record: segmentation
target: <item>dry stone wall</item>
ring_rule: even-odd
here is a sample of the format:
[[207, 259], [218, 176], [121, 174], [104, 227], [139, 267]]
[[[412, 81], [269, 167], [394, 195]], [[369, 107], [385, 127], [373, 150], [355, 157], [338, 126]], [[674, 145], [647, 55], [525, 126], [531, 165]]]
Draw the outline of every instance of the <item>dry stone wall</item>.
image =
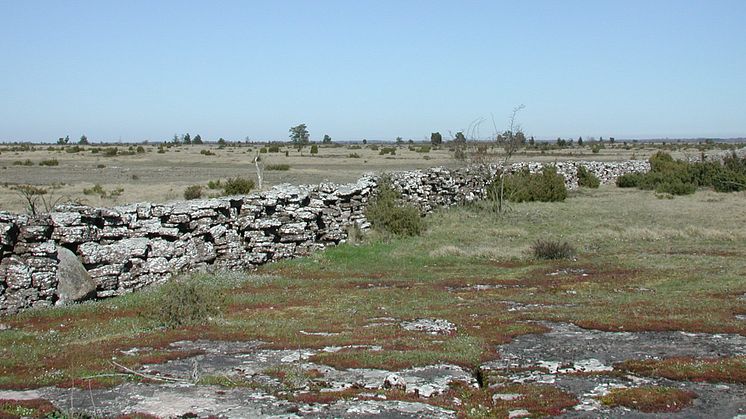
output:
[[[92, 290], [76, 289], [76, 294], [101, 298], [123, 294], [167, 279], [181, 272], [218, 269], [246, 269], [271, 261], [303, 255], [345, 241], [349, 227], [355, 224], [362, 229], [369, 228], [363, 211], [376, 186], [377, 178], [367, 174], [353, 184], [325, 184], [300, 186], [282, 185], [267, 191], [247, 195], [159, 204], [140, 203], [110, 208], [65, 205], [56, 207], [54, 212], [35, 216], [0, 212], [0, 313], [14, 313], [30, 307], [48, 306], [66, 301], [61, 290], [71, 271], [85, 275], [78, 282], [92, 285]], [[478, 200], [484, 196], [485, 187], [496, 167], [450, 170], [441, 168], [394, 173], [391, 177], [395, 187], [401, 191], [403, 199], [415, 205], [424, 213], [440, 207]], [[622, 173], [648, 170], [644, 162], [604, 163], [583, 162], [606, 183]], [[557, 163], [558, 171], [565, 176], [569, 187], [577, 186], [576, 163]], [[68, 250], [74, 253], [84, 269], [71, 269]], [[540, 164], [529, 164], [531, 171], [540, 170]], [[517, 170], [523, 164], [515, 164], [510, 169]], [[60, 268], [61, 258], [66, 268]]]

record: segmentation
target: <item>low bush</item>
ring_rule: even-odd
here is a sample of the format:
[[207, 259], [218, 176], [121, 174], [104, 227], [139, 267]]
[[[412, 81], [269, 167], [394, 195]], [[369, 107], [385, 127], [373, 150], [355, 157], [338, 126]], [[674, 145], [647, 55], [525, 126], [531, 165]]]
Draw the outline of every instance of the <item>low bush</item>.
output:
[[393, 187], [389, 178], [384, 177], [378, 182], [378, 186], [375, 197], [370, 201], [365, 211], [365, 215], [373, 228], [383, 232], [399, 236], [413, 236], [420, 235], [426, 227], [418, 209], [412, 205], [406, 204], [400, 202], [400, 194]]
[[552, 260], [559, 259], [569, 259], [575, 256], [575, 250], [568, 242], [555, 240], [546, 240], [538, 239], [531, 247], [532, 253], [536, 259]]
[[146, 152], [144, 147], [142, 146], [137, 146], [136, 151], [137, 154], [142, 154]]
[[359, 154], [355, 153], [351, 153], [346, 157], [351, 158], [360, 158], [361, 156]]
[[[534, 201], [545, 202], [551, 202], [564, 201], [567, 196], [567, 190], [565, 184], [564, 177], [558, 174], [555, 167], [545, 166], [540, 173], [530, 173], [527, 167], [518, 172], [505, 176], [504, 185], [504, 197], [511, 202], [530, 202]], [[500, 184], [498, 177], [488, 188], [488, 197], [498, 197]]]
[[318, 154], [318, 146], [315, 144], [313, 144], [310, 149], [310, 153], [313, 154]]
[[615, 182], [618, 187], [623, 188], [633, 188], [637, 187], [641, 184], [642, 174], [638, 173], [627, 173], [617, 177]]
[[188, 200], [199, 199], [202, 197], [202, 186], [200, 185], [191, 185], [186, 188], [184, 192], [184, 199]]
[[685, 183], [677, 179], [671, 180], [673, 181], [662, 183], [658, 183], [655, 188], [656, 193], [667, 193], [673, 195], [686, 195], [693, 194], [696, 190], [696, 185], [692, 183]]
[[169, 328], [202, 324], [219, 314], [226, 301], [225, 294], [215, 286], [211, 286], [205, 281], [197, 277], [188, 277], [173, 280], [163, 285], [154, 292], [152, 307], [150, 315], [159, 325]]
[[265, 170], [272, 171], [287, 171], [291, 168], [289, 164], [272, 164], [266, 166]]
[[392, 156], [396, 154], [396, 148], [394, 147], [384, 147], [380, 149], [379, 154], [380, 155], [384, 155], [388, 154], [392, 155]]
[[264, 154], [268, 152], [267, 148], [266, 147], [262, 147], [259, 149], [259, 153], [260, 153]]
[[213, 182], [212, 180], [208, 182], [208, 188], [212, 190], [218, 189], [222, 189], [223, 187], [220, 180], [214, 181]]
[[117, 147], [108, 147], [103, 150], [103, 152], [104, 156], [108, 157], [112, 157], [117, 155], [118, 153], [119, 155], [119, 151]]
[[267, 147], [267, 151], [271, 153], [279, 153], [280, 151], [280, 146], [278, 145], [271, 145]]
[[217, 155], [215, 153], [211, 151], [206, 149], [202, 149], [200, 152], [200, 154], [207, 156], [213, 156]]
[[47, 159], [39, 162], [39, 165], [42, 166], [57, 166], [59, 165], [59, 161], [56, 159]]
[[24, 161], [14, 161], [13, 164], [15, 166], [33, 166], [33, 162], [29, 159], [28, 159]]
[[250, 179], [241, 178], [241, 177], [227, 179], [223, 187], [225, 195], [244, 195], [250, 193], [250, 191], [254, 189], [255, 185], [254, 181]]
[[734, 153], [724, 158], [722, 162], [716, 161], [710, 161], [688, 162], [674, 159], [667, 153], [658, 150], [649, 160], [651, 168], [649, 172], [642, 174], [628, 174], [618, 177], [616, 182], [619, 187], [635, 187], [646, 190], [654, 190], [659, 193], [668, 193], [674, 195], [684, 195], [694, 193], [698, 187], [710, 187], [719, 192], [728, 192], [746, 190], [746, 157], [740, 158]]
[[594, 188], [598, 188], [600, 185], [600, 181], [598, 177], [594, 174], [589, 171], [586, 167], [582, 165], [578, 167], [578, 185], [582, 187]]
[[75, 146], [70, 146], [65, 148], [65, 152], [68, 153], [73, 153], [84, 152], [85, 150], [84, 148], [79, 146], [80, 145], [73, 145]]

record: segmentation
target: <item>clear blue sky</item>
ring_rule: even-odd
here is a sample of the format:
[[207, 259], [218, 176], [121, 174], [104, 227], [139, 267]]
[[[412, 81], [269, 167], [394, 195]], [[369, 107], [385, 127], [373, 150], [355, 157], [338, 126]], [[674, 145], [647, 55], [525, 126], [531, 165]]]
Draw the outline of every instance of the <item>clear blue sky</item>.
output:
[[[435, 130], [445, 134], [465, 129], [474, 118], [494, 116], [499, 128], [504, 128], [514, 105], [527, 105], [518, 117], [526, 133], [543, 139], [584, 136], [631, 138], [746, 136], [746, 1], [481, 1], [214, 1], [60, 1], [0, 0], [0, 141], [54, 141], [65, 134], [76, 140], [84, 133], [93, 141], [167, 140], [177, 133], [201, 134], [204, 139], [287, 139], [289, 126], [306, 122], [314, 141], [329, 133], [334, 139], [423, 139]], [[480, 129], [483, 137], [494, 131], [489, 121]]]

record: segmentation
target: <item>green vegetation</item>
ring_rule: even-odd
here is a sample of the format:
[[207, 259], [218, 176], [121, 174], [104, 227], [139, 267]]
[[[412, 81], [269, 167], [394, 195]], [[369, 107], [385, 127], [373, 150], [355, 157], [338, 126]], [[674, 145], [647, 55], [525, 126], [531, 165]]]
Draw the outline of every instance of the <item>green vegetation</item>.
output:
[[600, 185], [600, 181], [598, 177], [594, 174], [588, 171], [586, 167], [581, 165], [582, 166], [578, 166], [578, 185], [582, 187], [594, 188], [598, 188]]
[[15, 166], [32, 166], [34, 165], [32, 161], [29, 159], [28, 159], [24, 161], [14, 161], [13, 164]]
[[425, 227], [424, 222], [417, 208], [411, 205], [400, 202], [400, 195], [393, 187], [389, 178], [384, 177], [379, 182], [377, 193], [368, 205], [365, 212], [367, 218], [370, 222], [374, 229], [398, 236], [413, 236], [420, 235]]
[[59, 161], [56, 159], [47, 159], [39, 162], [39, 165], [42, 166], [57, 166], [59, 165]]
[[123, 193], [124, 189], [122, 188], [117, 188], [110, 191], [106, 191], [100, 184], [96, 184], [90, 188], [83, 188], [83, 195], [97, 195], [101, 198], [115, 198], [119, 196]]
[[575, 250], [569, 243], [556, 240], [548, 240], [538, 239], [531, 247], [532, 253], [536, 259], [552, 260], [555, 259], [570, 259], [575, 256]]
[[189, 200], [198, 199], [202, 198], [202, 186], [200, 185], [191, 185], [186, 188], [183, 195], [185, 200]]
[[650, 413], [655, 412], [676, 412], [684, 408], [689, 406], [696, 397], [696, 393], [671, 387], [643, 386], [644, 387], [622, 388], [616, 388], [611, 390], [607, 395], [600, 397], [601, 402], [608, 406], [623, 406], [628, 408]]
[[180, 278], [170, 281], [162, 286], [149, 296], [151, 300], [150, 304], [151, 310], [149, 314], [155, 321], [159, 325], [170, 328], [203, 324], [220, 313], [225, 303], [225, 297], [221, 291], [207, 283], [215, 278], [207, 277], [193, 276]]
[[746, 190], [746, 157], [740, 158], [734, 153], [725, 157], [722, 163], [718, 161], [709, 161], [689, 162], [673, 159], [670, 154], [658, 150], [650, 159], [651, 170], [643, 174], [626, 174], [617, 178], [616, 184], [620, 187], [635, 187], [646, 190], [654, 190], [659, 193], [668, 193], [674, 195], [688, 195], [694, 193], [698, 187], [710, 187], [719, 192], [729, 192]]
[[310, 149], [310, 153], [316, 155], [314, 154], [318, 154], [318, 145], [314, 144], [312, 144]]
[[[549, 202], [564, 201], [568, 194], [565, 184], [563, 176], [558, 174], [555, 168], [550, 166], [545, 166], [541, 173], [530, 173], [527, 167], [518, 172], [506, 176], [504, 183], [504, 195], [510, 202]], [[499, 196], [498, 189], [500, 186], [498, 177], [488, 188], [488, 196], [493, 197]]]
[[224, 184], [223, 189], [225, 195], [244, 195], [250, 193], [254, 189], [255, 185], [253, 180], [240, 177], [236, 177], [227, 179]]
[[291, 168], [289, 164], [270, 164], [265, 167], [265, 170], [270, 171], [287, 171]]

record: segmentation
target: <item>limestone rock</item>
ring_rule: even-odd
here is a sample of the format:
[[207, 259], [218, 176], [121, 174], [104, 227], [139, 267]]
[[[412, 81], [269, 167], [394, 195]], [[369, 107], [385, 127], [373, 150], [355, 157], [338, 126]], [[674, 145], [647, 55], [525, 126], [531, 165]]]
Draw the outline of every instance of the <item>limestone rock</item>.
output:
[[56, 273], [58, 302], [63, 303], [76, 302], [94, 296], [96, 291], [96, 285], [76, 255], [68, 249], [63, 247], [57, 247], [57, 255], [59, 262]]

